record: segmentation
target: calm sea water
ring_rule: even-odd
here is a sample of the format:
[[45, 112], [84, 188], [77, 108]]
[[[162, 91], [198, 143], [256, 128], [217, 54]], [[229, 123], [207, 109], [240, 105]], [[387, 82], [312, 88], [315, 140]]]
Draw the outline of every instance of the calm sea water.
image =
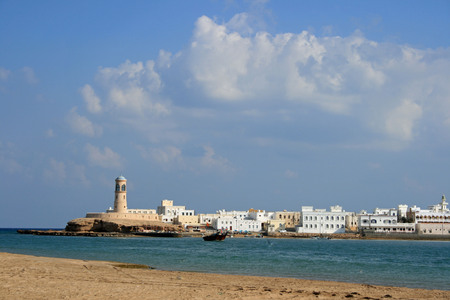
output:
[[229, 274], [252, 275], [301, 278], [305, 279], [326, 280], [418, 288], [450, 290], [450, 242], [434, 241], [392, 241], [283, 239], [264, 239], [228, 238], [222, 242], [205, 242], [200, 238], [151, 238], [147, 237], [125, 238], [93, 237], [38, 236], [17, 234], [14, 229], [0, 229], [0, 252], [7, 252], [42, 256], [96, 260], [105, 260], [144, 264], [160, 269], [168, 270], [192, 271]]

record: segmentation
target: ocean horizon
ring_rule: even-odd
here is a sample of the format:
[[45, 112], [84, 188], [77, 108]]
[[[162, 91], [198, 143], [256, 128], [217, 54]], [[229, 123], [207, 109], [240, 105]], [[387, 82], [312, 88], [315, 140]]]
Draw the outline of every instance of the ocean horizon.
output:
[[148, 265], [156, 269], [242, 275], [279, 277], [359, 283], [366, 284], [431, 289], [450, 290], [450, 241], [357, 240], [333, 240], [254, 238], [228, 238], [222, 242], [205, 242], [200, 238], [185, 237], [181, 238], [127, 237], [114, 238], [110, 237], [37, 236], [17, 234], [17, 228], [2, 228], [0, 232], [0, 251], [5, 252], [41, 256], [93, 260], [115, 261]]

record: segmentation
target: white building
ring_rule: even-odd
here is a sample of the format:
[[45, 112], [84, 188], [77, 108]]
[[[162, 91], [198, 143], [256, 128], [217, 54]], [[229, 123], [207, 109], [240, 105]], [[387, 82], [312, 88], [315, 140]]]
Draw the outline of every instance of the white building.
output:
[[359, 230], [363, 232], [384, 233], [415, 233], [415, 223], [397, 223], [397, 215], [385, 214], [360, 214], [358, 216]]
[[[131, 209], [127, 208], [127, 213], [130, 214], [156, 214], [156, 210], [154, 209]], [[110, 213], [114, 212], [114, 209], [112, 207], [108, 207], [110, 208], [105, 212]]]
[[445, 195], [443, 195], [441, 199], [441, 203], [435, 205], [429, 206], [427, 210], [423, 210], [415, 206], [411, 207], [408, 211], [408, 217], [412, 219], [416, 224], [418, 234], [450, 235], [450, 211], [447, 207], [448, 203], [446, 201]]
[[264, 229], [264, 225], [268, 220], [272, 220], [275, 216], [273, 212], [266, 212], [263, 210], [259, 210], [251, 209], [248, 211], [229, 211], [221, 210], [217, 211], [217, 217], [213, 218], [211, 223], [214, 228], [218, 230], [226, 230], [238, 232], [259, 232]]
[[393, 208], [385, 209], [375, 208], [374, 211], [373, 215], [384, 215], [393, 216], [397, 217], [398, 213], [397, 209]]
[[299, 233], [329, 234], [336, 233], [345, 233], [345, 219], [346, 213], [340, 206], [336, 205], [330, 207], [330, 211], [328, 212], [324, 209], [315, 209], [311, 206], [302, 206], [301, 212], [300, 225], [296, 227], [296, 232]]
[[220, 214], [199, 214], [198, 216], [199, 220], [199, 224], [208, 226], [212, 226], [213, 220], [220, 216], [218, 215]]
[[161, 205], [157, 207], [157, 214], [161, 216], [161, 221], [167, 223], [173, 223], [175, 217], [180, 216], [194, 216], [196, 211], [192, 210], [186, 210], [185, 206], [174, 206], [173, 204], [173, 200], [168, 200], [166, 199], [161, 201]]

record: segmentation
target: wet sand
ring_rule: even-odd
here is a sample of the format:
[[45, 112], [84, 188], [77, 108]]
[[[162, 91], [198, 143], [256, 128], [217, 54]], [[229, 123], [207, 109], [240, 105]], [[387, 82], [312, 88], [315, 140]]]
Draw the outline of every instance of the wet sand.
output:
[[284, 278], [211, 274], [190, 272], [164, 271], [151, 269], [146, 266], [103, 261], [91, 261], [41, 257], [4, 253], [0, 253], [0, 299], [166, 299], [450, 299], [450, 291], [416, 289], [323, 281], [318, 281]]

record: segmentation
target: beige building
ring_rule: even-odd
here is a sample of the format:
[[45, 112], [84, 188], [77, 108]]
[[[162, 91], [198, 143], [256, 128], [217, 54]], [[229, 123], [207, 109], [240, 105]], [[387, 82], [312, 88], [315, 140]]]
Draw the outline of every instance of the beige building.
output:
[[114, 219], [141, 220], [158, 221], [160, 220], [158, 215], [151, 212], [155, 211], [153, 210], [128, 209], [127, 204], [127, 180], [124, 176], [120, 176], [115, 179], [115, 188], [114, 209], [110, 209], [105, 213], [87, 213], [85, 218], [94, 218], [107, 220]]
[[447, 206], [448, 206], [445, 195], [442, 195], [441, 202], [435, 205], [429, 206], [427, 210], [423, 210], [416, 206], [409, 208], [408, 213], [408, 218], [412, 219], [416, 223], [417, 233], [419, 234], [450, 235], [450, 211]]
[[275, 232], [281, 232], [285, 231], [286, 227], [285, 221], [281, 220], [268, 220], [266, 224], [266, 229], [268, 233]]
[[275, 212], [275, 220], [279, 220], [284, 222], [286, 228], [295, 228], [296, 225], [299, 225], [300, 221], [300, 212], [289, 212], [285, 210], [283, 211], [279, 211]]
[[179, 215], [173, 218], [173, 224], [187, 226], [187, 225], [196, 226], [200, 225], [199, 221], [199, 217], [195, 215]]

